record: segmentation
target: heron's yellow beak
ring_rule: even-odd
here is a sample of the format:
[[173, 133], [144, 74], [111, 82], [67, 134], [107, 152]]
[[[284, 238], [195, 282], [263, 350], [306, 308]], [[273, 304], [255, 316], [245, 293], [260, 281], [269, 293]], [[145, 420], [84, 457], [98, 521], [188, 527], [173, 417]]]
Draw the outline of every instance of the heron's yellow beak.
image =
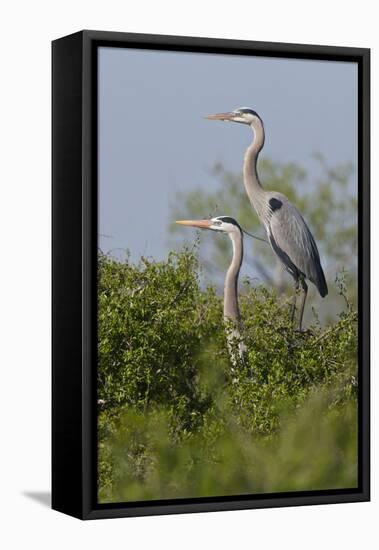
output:
[[228, 112], [224, 113], [219, 113], [207, 115], [205, 118], [210, 120], [214, 120], [229, 121], [233, 120], [236, 115], [232, 112]]
[[189, 226], [201, 228], [209, 228], [212, 224], [211, 220], [203, 219], [205, 220], [181, 220], [174, 222], [178, 224]]

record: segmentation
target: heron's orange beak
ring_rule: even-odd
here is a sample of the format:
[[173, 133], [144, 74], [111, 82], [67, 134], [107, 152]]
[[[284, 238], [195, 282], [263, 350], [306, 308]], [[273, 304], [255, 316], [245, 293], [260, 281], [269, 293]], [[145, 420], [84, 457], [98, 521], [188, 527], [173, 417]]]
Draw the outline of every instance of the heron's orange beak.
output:
[[229, 121], [233, 120], [235, 116], [235, 113], [231, 112], [227, 112], [225, 113], [220, 113], [207, 115], [205, 118], [210, 120], [214, 120]]
[[205, 220], [181, 220], [174, 222], [178, 224], [189, 226], [201, 228], [209, 228], [212, 224], [211, 220], [203, 219]]

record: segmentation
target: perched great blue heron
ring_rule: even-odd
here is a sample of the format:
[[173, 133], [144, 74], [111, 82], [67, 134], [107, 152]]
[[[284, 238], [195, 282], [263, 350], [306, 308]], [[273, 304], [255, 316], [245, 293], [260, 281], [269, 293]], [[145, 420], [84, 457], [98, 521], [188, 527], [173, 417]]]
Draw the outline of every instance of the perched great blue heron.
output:
[[224, 286], [224, 310], [223, 308], [224, 319], [227, 323], [232, 321], [232, 325], [227, 327], [227, 335], [228, 345], [232, 361], [235, 365], [236, 359], [233, 349], [235, 340], [237, 340], [239, 357], [242, 358], [246, 348], [240, 337], [239, 326], [241, 319], [238, 301], [238, 281], [240, 269], [243, 261], [243, 231], [241, 227], [234, 218], [226, 216], [219, 216], [211, 219], [195, 220], [181, 220], [175, 222], [178, 224], [227, 233], [232, 243], [233, 251], [232, 260], [226, 274]]
[[301, 284], [302, 295], [299, 318], [299, 330], [301, 330], [305, 303], [308, 289], [305, 279], [309, 279], [317, 288], [322, 298], [329, 294], [317, 246], [310, 230], [302, 216], [295, 206], [288, 200], [286, 196], [278, 192], [265, 191], [262, 187], [257, 172], [257, 162], [258, 156], [264, 145], [265, 135], [263, 121], [255, 111], [249, 108], [239, 108], [231, 112], [213, 114], [206, 117], [211, 120], [231, 121], [248, 125], [253, 131], [254, 137], [245, 154], [243, 167], [244, 185], [250, 201], [266, 230], [271, 247], [295, 281], [295, 291], [292, 308], [292, 320], [295, 314], [297, 293]]

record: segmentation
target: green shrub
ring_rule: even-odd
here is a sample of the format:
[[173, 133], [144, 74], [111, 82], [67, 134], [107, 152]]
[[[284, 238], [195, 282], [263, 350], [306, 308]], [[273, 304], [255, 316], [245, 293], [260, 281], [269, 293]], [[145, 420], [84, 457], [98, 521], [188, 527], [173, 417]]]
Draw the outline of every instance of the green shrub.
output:
[[167, 262], [154, 262], [143, 258], [137, 267], [127, 262], [121, 263], [103, 255], [99, 256], [98, 332], [98, 397], [106, 402], [108, 409], [126, 403], [141, 411], [158, 404], [173, 407], [180, 417], [189, 412], [203, 409], [205, 405], [196, 385], [196, 377], [198, 370], [196, 358], [206, 341], [213, 338], [219, 328], [220, 302], [211, 288], [204, 292], [200, 291], [197, 275], [197, 258], [188, 251], [181, 254], [170, 254]]
[[185, 250], [179, 253], [171, 253], [165, 262], [156, 262], [142, 258], [138, 265], [117, 261], [108, 256], [99, 254], [98, 398], [102, 400], [99, 406], [98, 430], [99, 442], [98, 486], [100, 502], [318, 489], [356, 485], [356, 394], [357, 316], [347, 297], [343, 279], [337, 279], [337, 288], [346, 301], [346, 307], [335, 324], [321, 328], [316, 315], [314, 325], [304, 333], [294, 331], [289, 318], [289, 305], [264, 287], [253, 288], [248, 282], [241, 288], [242, 338], [247, 348], [246, 358], [233, 366], [230, 361], [222, 315], [222, 300], [212, 287], [200, 288], [198, 259], [193, 251]]
[[235, 418], [219, 418], [216, 414], [206, 415], [202, 429], [178, 443], [171, 440], [168, 427], [171, 419], [162, 410], [143, 414], [128, 410], [122, 417], [114, 439], [105, 441], [101, 449], [101, 458], [107, 452], [115, 464], [112, 483], [104, 475], [105, 483], [100, 486], [100, 500], [104, 502], [196, 497], [344, 488], [357, 486], [356, 408], [353, 403], [347, 403], [337, 408], [332, 408], [324, 395], [316, 392], [300, 407], [296, 416], [284, 414], [283, 428], [275, 438], [257, 439], [235, 422]]

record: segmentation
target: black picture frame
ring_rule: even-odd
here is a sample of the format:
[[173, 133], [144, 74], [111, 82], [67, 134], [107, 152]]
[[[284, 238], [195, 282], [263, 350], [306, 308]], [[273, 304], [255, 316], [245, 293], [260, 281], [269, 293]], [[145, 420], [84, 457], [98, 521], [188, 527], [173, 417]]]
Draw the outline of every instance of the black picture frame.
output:
[[[52, 42], [52, 105], [53, 257], [53, 275], [52, 438], [52, 508], [81, 519], [88, 519], [289, 506], [366, 501], [370, 499], [370, 250], [370, 49], [169, 36], [149, 35], [84, 30]], [[359, 406], [359, 483], [357, 489], [330, 490], [213, 498], [184, 499], [100, 505], [96, 500], [96, 281], [97, 255], [97, 50], [99, 46], [214, 53], [325, 60], [352, 61], [358, 63], [359, 139], [358, 166], [359, 196], [359, 255]]]

